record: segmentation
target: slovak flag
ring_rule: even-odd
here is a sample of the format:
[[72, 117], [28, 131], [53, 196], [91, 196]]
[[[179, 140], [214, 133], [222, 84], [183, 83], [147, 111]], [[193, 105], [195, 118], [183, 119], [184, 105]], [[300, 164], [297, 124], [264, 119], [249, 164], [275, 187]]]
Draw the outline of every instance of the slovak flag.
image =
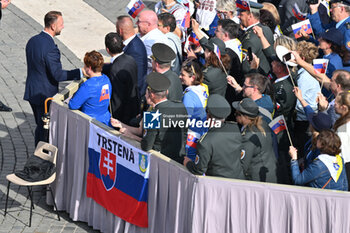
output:
[[311, 24], [309, 20], [309, 19], [302, 21], [298, 23], [292, 25], [293, 32], [295, 36], [296, 39], [300, 38], [302, 36], [298, 34], [298, 31], [302, 30], [306, 32], [307, 34], [311, 34], [312, 33], [312, 29]]
[[287, 129], [286, 126], [285, 120], [283, 115], [281, 115], [272, 120], [269, 124], [269, 126], [276, 135], [280, 132]]
[[131, 0], [127, 6], [126, 9], [127, 12], [131, 17], [136, 18], [139, 13], [145, 8], [145, 4], [141, 1], [143, 0]]
[[313, 64], [315, 72], [323, 74], [326, 73], [328, 64], [328, 61], [330, 60], [326, 59], [314, 59], [313, 62]]
[[193, 31], [189, 34], [188, 38], [189, 44], [195, 44], [196, 46], [200, 46], [199, 40], [195, 33]]
[[214, 52], [220, 61], [221, 58], [221, 55], [219, 47], [215, 44], [213, 44], [214, 46]]
[[293, 8], [292, 11], [294, 15], [297, 19], [302, 21], [306, 19], [307, 17], [307, 13], [305, 13], [301, 12], [300, 8], [298, 7], [297, 3], [295, 3]]
[[188, 9], [186, 13], [186, 14], [181, 24], [181, 27], [185, 28], [189, 28], [190, 26], [190, 13]]
[[88, 151], [89, 159], [89, 166], [86, 181], [86, 193], [87, 197], [91, 198], [97, 203], [113, 214], [130, 223], [140, 227], [148, 228], [148, 186], [150, 159], [150, 155], [124, 141], [118, 137], [107, 132], [90, 122], [89, 141]]
[[102, 88], [100, 97], [99, 102], [101, 102], [103, 100], [110, 99], [110, 94], [108, 93], [110, 93], [109, 89], [109, 85], [107, 84], [105, 84]]
[[245, 0], [236, 0], [236, 7], [241, 9], [243, 10], [250, 11], [250, 8], [249, 1]]

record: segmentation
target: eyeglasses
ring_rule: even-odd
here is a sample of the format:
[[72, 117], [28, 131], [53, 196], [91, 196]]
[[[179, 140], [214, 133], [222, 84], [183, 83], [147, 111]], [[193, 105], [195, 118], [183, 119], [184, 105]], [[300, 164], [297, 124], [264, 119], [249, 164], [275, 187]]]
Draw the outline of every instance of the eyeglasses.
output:
[[164, 25], [160, 24], [158, 24], [158, 27], [164, 27]]
[[252, 86], [244, 84], [242, 87], [243, 88], [254, 88], [256, 86]]

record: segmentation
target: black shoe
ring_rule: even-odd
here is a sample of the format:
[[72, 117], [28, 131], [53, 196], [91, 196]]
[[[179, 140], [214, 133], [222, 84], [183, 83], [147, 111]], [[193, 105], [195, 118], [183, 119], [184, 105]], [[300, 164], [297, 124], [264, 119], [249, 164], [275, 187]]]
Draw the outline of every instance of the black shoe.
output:
[[11, 112], [12, 110], [13, 109], [9, 107], [0, 102], [0, 111]]

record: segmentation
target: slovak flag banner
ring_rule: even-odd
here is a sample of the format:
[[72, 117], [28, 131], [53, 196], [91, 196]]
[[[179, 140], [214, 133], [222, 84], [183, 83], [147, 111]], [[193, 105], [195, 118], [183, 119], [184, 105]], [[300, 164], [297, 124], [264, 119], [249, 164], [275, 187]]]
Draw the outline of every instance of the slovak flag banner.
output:
[[89, 168], [87, 176], [87, 186], [86, 190], [87, 196], [91, 198], [110, 212], [128, 222], [141, 227], [148, 227], [148, 214], [147, 210], [149, 169], [150, 161], [149, 154], [137, 148], [130, 145], [121, 139], [90, 123], [90, 127], [89, 146], [88, 150], [89, 156]]
[[221, 59], [221, 55], [219, 47], [215, 44], [213, 44], [214, 46], [214, 52], [218, 58], [219, 59]]
[[323, 74], [326, 73], [328, 64], [328, 61], [330, 60], [326, 59], [314, 59], [313, 62], [313, 64], [315, 72]]
[[236, 0], [236, 7], [241, 9], [243, 10], [250, 11], [250, 8], [249, 1], [245, 0]]
[[284, 117], [285, 116], [281, 115], [272, 120], [269, 124], [269, 126], [276, 135], [280, 132], [284, 130], [286, 130], [286, 126]]
[[145, 8], [145, 4], [141, 1], [143, 0], [131, 0], [127, 6], [126, 9], [127, 12], [131, 17], [136, 18], [139, 13]]
[[297, 19], [302, 21], [306, 19], [307, 17], [307, 13], [300, 12], [302, 11], [299, 8], [297, 3], [295, 3], [293, 8], [292, 11], [294, 15]]
[[312, 33], [312, 29], [311, 24], [309, 20], [309, 19], [302, 21], [298, 23], [292, 25], [293, 32], [295, 36], [296, 39], [300, 38], [302, 36], [297, 33], [301, 30], [302, 30], [306, 32], [307, 34], [311, 34]]

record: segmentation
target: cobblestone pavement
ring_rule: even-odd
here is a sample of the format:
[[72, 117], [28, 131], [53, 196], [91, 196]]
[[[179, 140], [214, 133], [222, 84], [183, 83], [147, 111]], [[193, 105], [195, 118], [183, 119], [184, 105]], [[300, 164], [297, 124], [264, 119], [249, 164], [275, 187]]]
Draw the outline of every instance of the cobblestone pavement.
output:
[[[34, 189], [34, 195], [35, 209], [33, 210], [32, 227], [28, 228], [29, 216], [29, 209], [30, 201], [27, 195], [27, 189], [12, 185], [10, 191], [8, 207], [8, 214], [5, 218], [3, 216], [5, 205], [7, 185], [6, 175], [11, 173], [16, 169], [21, 169], [26, 161], [28, 156], [32, 155], [34, 148], [34, 135], [35, 123], [30, 106], [23, 98], [26, 75], [25, 46], [29, 38], [36, 34], [42, 30], [42, 26], [12, 4], [7, 9], [3, 10], [3, 16], [0, 27], [0, 100], [13, 109], [10, 113], [4, 112], [0, 112], [0, 232], [84, 232], [99, 232], [94, 230], [85, 223], [70, 220], [68, 214], [64, 212], [60, 212], [61, 218], [59, 222], [52, 207], [46, 205], [46, 196], [44, 188], [39, 187]], [[125, 14], [125, 7], [128, 1], [122, 0], [85, 0], [88, 4], [114, 23], [118, 15]], [[55, 40], [61, 52], [61, 59], [64, 69], [70, 69], [77, 67], [82, 67], [82, 62], [63, 44], [59, 40]], [[148, 7], [153, 9], [154, 2], [150, 1], [144, 1]], [[105, 36], [101, 34], [101, 39]]]

